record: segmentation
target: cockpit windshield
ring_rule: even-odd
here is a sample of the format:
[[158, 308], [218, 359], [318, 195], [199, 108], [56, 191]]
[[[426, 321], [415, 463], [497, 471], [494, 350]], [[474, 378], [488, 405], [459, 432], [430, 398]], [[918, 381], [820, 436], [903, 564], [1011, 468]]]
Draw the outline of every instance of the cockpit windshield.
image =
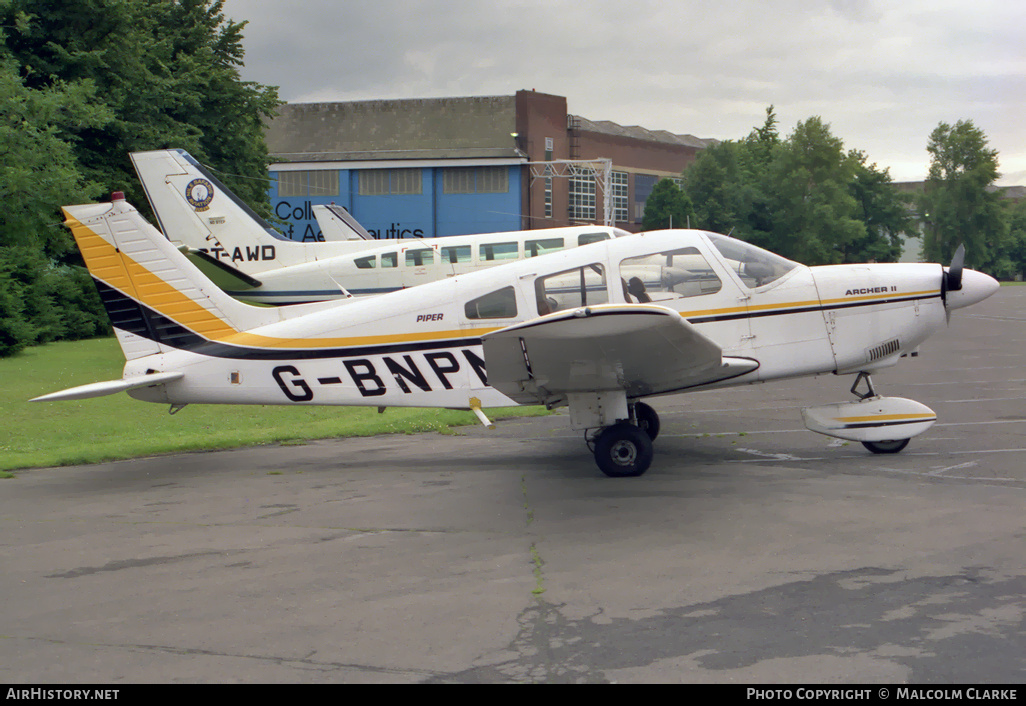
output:
[[800, 265], [794, 262], [740, 240], [717, 234], [709, 233], [708, 237], [724, 259], [725, 264], [736, 273], [748, 288], [757, 288], [777, 280]]

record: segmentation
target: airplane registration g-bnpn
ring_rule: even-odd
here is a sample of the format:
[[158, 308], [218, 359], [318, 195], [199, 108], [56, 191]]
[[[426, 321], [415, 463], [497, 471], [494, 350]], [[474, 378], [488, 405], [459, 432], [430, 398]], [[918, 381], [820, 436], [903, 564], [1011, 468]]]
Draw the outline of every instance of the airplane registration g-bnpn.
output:
[[609, 476], [638, 476], [650, 466], [659, 419], [644, 397], [827, 373], [853, 374], [855, 401], [804, 409], [805, 424], [813, 431], [862, 443], [874, 453], [897, 452], [936, 421], [934, 411], [914, 401], [876, 395], [869, 373], [896, 362], [945, 325], [948, 312], [984, 300], [999, 287], [992, 277], [963, 268], [961, 251], [948, 269], [936, 264], [885, 264], [806, 267], [732, 238], [695, 230], [660, 231], [620, 237], [372, 298], [268, 308], [243, 304], [220, 291], [130, 205], [116, 196], [112, 203], [65, 207], [66, 220], [97, 284], [127, 360], [122, 379], [83, 386], [35, 398], [40, 401], [85, 398], [125, 391], [137, 399], [170, 404], [173, 412], [190, 403], [409, 406], [471, 409], [488, 425], [483, 408], [521, 404], [569, 407], [571, 427], [586, 431], [599, 467]]
[[161, 228], [170, 240], [186, 246], [195, 264], [222, 289], [239, 300], [278, 305], [377, 295], [609, 238], [627, 235], [626, 231], [612, 227], [584, 226], [431, 238], [375, 239], [349, 214], [339, 206], [316, 206], [312, 209], [326, 234], [326, 242], [297, 242], [282, 236], [184, 150], [173, 149], [134, 153], [130, 156]]

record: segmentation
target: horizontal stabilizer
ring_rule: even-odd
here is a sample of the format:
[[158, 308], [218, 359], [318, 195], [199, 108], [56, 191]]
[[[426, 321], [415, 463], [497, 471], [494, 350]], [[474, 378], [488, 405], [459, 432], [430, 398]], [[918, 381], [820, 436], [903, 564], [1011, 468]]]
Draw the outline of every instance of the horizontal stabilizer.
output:
[[184, 378], [184, 372], [166, 372], [164, 373], [155, 373], [124, 379], [92, 383], [41, 396], [30, 400], [34, 402], [85, 399], [109, 395], [124, 391], [161, 384]]
[[193, 264], [217, 286], [224, 291], [232, 292], [260, 287], [262, 282], [202, 251], [183, 246], [180, 249]]

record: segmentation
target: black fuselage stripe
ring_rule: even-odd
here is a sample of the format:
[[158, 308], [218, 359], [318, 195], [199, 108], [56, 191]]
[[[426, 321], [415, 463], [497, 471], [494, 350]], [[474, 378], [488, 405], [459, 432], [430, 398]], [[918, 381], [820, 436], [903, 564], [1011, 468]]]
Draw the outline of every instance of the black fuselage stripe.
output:
[[909, 420], [893, 421], [871, 422], [847, 424], [840, 428], [844, 429], [876, 428], [883, 427], [896, 426], [921, 423], [933, 421], [937, 418], [925, 418]]
[[940, 293], [931, 295], [907, 297], [899, 297], [860, 302], [839, 303], [835, 304], [773, 310], [761, 312], [742, 312], [720, 315], [686, 317], [689, 322], [696, 324], [768, 317], [801, 313], [822, 312], [880, 305], [936, 299], [941, 297]]

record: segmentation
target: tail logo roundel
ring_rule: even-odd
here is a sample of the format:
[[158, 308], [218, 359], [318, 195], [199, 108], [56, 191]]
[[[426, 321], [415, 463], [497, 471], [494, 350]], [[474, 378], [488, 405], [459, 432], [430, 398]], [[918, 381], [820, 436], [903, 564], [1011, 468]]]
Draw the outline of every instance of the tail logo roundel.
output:
[[196, 178], [189, 182], [185, 189], [185, 195], [188, 202], [197, 212], [207, 211], [214, 195], [214, 189], [212, 184], [208, 180], [201, 178]]

